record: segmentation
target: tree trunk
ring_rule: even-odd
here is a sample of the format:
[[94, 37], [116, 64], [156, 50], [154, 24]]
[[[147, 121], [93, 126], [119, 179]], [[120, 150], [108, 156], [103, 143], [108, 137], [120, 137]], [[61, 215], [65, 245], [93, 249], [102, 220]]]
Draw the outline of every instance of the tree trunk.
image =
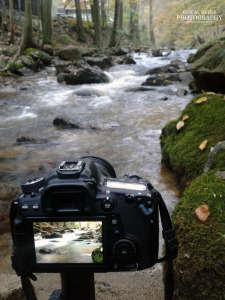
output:
[[100, 49], [102, 46], [102, 40], [101, 25], [99, 9], [99, 0], [93, 0], [92, 11], [92, 17], [94, 24], [94, 29], [95, 33], [94, 38], [94, 42]]
[[102, 25], [102, 29], [105, 29], [107, 25], [107, 16], [105, 8], [105, 0], [101, 0], [101, 17]]
[[52, 33], [51, 16], [52, 0], [40, 0], [39, 5], [39, 16], [41, 21], [42, 27], [42, 39], [43, 37], [42, 46], [43, 46], [46, 44], [50, 44], [51, 42]]
[[32, 13], [31, 4], [31, 0], [25, 0], [25, 21], [23, 31], [23, 38], [20, 50], [20, 54], [23, 54], [25, 49], [29, 48], [33, 46], [32, 31]]
[[86, 40], [84, 32], [82, 17], [81, 12], [80, 4], [80, 0], [75, 0], [76, 14], [77, 21], [78, 35], [78, 41], [85, 42], [86, 42]]
[[115, 7], [114, 20], [112, 32], [110, 41], [109, 46], [110, 47], [115, 47], [119, 45], [118, 36], [119, 23], [120, 11], [120, 0], [115, 0]]
[[153, 26], [153, 17], [152, 4], [152, 0], [149, 0], [149, 16], [150, 32], [150, 43], [151, 41], [152, 45], [155, 45], [155, 40]]
[[138, 5], [136, 1], [134, 0], [130, 0], [130, 39], [132, 40], [134, 39], [139, 40], [139, 34], [138, 21], [139, 23], [138, 16]]
[[14, 27], [13, 12], [13, 0], [9, 0], [10, 16], [10, 43], [12, 43], [13, 45], [14, 41], [14, 34], [15, 36]]
[[119, 30], [121, 30], [122, 32], [123, 26], [123, 1], [120, 1], [120, 5], [119, 16]]
[[4, 31], [5, 33], [7, 27], [6, 12], [5, 4], [5, 0], [1, 0], [2, 6], [2, 35], [4, 35]]

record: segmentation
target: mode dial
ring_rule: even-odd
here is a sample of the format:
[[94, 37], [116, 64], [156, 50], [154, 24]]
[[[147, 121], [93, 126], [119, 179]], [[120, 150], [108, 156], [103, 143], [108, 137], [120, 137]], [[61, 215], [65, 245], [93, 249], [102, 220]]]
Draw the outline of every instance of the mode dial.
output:
[[135, 257], [136, 257], [137, 249], [135, 245], [131, 240], [125, 239], [120, 239], [122, 240], [118, 240], [113, 246], [112, 252], [116, 260], [126, 263], [134, 261]]
[[31, 178], [23, 182], [22, 181], [21, 188], [24, 194], [32, 194], [30, 193], [35, 192], [39, 191], [40, 188], [44, 186], [45, 180], [45, 178], [36, 177], [32, 178]]

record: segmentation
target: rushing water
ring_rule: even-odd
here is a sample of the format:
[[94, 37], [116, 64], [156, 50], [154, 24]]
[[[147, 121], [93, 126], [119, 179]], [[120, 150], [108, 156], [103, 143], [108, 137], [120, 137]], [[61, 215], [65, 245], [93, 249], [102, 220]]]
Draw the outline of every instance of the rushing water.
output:
[[[161, 130], [167, 122], [178, 117], [182, 110], [191, 99], [191, 95], [180, 98], [176, 94], [176, 89], [183, 85], [178, 83], [164, 87], [156, 87], [151, 91], [135, 91], [148, 76], [144, 76], [145, 72], [150, 69], [167, 64], [172, 60], [177, 59], [185, 61], [188, 55], [188, 51], [176, 51], [165, 57], [151, 57], [146, 54], [133, 54], [137, 65], [118, 65], [111, 68], [106, 72], [110, 80], [110, 83], [74, 86], [58, 85], [55, 76], [33, 77], [22, 79], [20, 92], [0, 100], [1, 111], [0, 116], [1, 133], [0, 138], [0, 159], [1, 165], [0, 176], [1, 180], [12, 180], [18, 182], [38, 172], [40, 165], [46, 165], [50, 168], [49, 163], [86, 155], [95, 155], [105, 158], [114, 166], [118, 177], [122, 176], [126, 173], [135, 173], [148, 179], [162, 193], [171, 211], [174, 205], [178, 191], [172, 175], [161, 166], [161, 154], [159, 140]], [[88, 129], [70, 130], [60, 129], [53, 126], [53, 119], [59, 115], [64, 115], [75, 120]], [[32, 137], [41, 141], [37, 144], [24, 144], [18, 145], [15, 140], [22, 136]], [[97, 130], [89, 129], [91, 127], [99, 128]], [[167, 97], [167, 101], [162, 100]]]
[[[144, 91], [135, 91], [148, 76], [144, 76], [145, 72], [150, 69], [168, 64], [171, 60], [178, 59], [186, 62], [188, 51], [174, 51], [169, 56], [156, 58], [143, 54], [135, 54], [136, 65], [118, 65], [111, 68], [106, 72], [110, 80], [110, 83], [73, 86], [58, 84], [55, 76], [34, 77], [22, 78], [20, 88], [17, 93], [0, 96], [0, 180], [5, 181], [13, 181], [17, 183], [39, 172], [40, 166], [45, 166], [49, 171], [56, 162], [85, 155], [93, 155], [106, 158], [114, 167], [119, 178], [127, 173], [135, 173], [150, 180], [153, 185], [160, 191], [170, 211], [173, 209], [180, 191], [172, 174], [161, 165], [161, 154], [159, 138], [163, 126], [172, 119], [176, 119], [192, 97], [190, 94], [181, 98], [175, 95], [178, 87], [188, 88], [180, 83], [164, 87], [154, 87], [154, 90]], [[53, 126], [53, 119], [59, 115], [64, 115], [77, 121], [86, 129], [60, 129]], [[4, 245], [0, 254], [1, 268], [7, 272], [11, 272], [9, 253], [11, 248], [5, 245], [5, 240], [10, 246], [10, 240], [8, 236], [3, 236], [0, 241]], [[19, 144], [15, 141], [22, 136], [31, 137], [41, 141], [37, 144]], [[97, 130], [89, 129], [92, 127], [100, 128]], [[167, 101], [162, 100], [167, 97]]]

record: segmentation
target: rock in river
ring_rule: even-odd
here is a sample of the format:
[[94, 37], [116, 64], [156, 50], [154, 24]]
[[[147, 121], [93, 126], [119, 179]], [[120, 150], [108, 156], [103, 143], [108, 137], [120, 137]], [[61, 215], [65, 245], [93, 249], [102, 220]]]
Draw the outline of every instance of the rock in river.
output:
[[99, 68], [95, 66], [96, 67], [90, 68], [86, 68], [82, 69], [75, 73], [72, 72], [68, 74], [65, 74], [64, 79], [66, 83], [66, 84], [71, 85], [85, 84], [98, 83], [105, 83], [109, 82], [108, 78], [103, 71]]

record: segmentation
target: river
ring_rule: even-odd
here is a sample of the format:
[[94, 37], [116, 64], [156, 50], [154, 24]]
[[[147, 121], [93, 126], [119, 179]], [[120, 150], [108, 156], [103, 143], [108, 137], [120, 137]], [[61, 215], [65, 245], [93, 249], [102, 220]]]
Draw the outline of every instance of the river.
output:
[[[171, 85], [162, 87], [156, 87], [148, 91], [136, 91], [146, 79], [145, 72], [156, 67], [165, 65], [176, 59], [186, 62], [190, 52], [182, 49], [182, 51], [172, 51], [170, 55], [163, 57], [152, 57], [145, 53], [132, 54], [137, 64], [133, 65], [117, 65], [110, 68], [106, 73], [110, 81], [110, 83], [73, 86], [58, 84], [55, 76], [44, 71], [40, 77], [36, 75], [21, 79], [20, 86], [15, 93], [0, 98], [0, 181], [12, 181], [18, 184], [25, 179], [41, 172], [40, 168], [49, 170], [58, 163], [64, 160], [86, 155], [94, 155], [107, 159], [114, 167], [118, 178], [127, 173], [134, 173], [147, 178], [162, 195], [171, 213], [181, 191], [174, 177], [161, 163], [161, 152], [159, 139], [163, 126], [171, 120], [176, 119], [187, 104], [194, 97], [189, 93], [181, 98], [175, 94], [178, 87], [189, 89], [182, 83], [175, 83]], [[60, 114], [73, 119], [88, 129], [61, 129], [53, 126], [53, 119]], [[23, 136], [34, 138], [40, 141], [37, 143], [18, 144], [17, 139]]]

